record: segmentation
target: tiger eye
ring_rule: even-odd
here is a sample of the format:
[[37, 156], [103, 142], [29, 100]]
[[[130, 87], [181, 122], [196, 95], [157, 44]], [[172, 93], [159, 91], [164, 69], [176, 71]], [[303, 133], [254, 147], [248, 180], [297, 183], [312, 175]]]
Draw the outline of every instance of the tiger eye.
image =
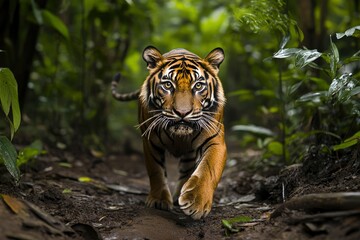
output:
[[163, 84], [166, 89], [171, 89], [172, 87], [172, 86], [171, 82], [166, 82]]
[[194, 87], [195, 87], [196, 90], [200, 90], [203, 86], [203, 84], [199, 82], [197, 83], [196, 83]]

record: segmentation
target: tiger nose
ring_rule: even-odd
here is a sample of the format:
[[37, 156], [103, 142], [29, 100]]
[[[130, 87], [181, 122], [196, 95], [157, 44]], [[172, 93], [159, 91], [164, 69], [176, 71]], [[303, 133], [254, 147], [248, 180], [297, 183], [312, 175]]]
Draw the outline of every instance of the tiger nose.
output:
[[174, 106], [173, 110], [175, 114], [182, 118], [184, 118], [192, 112], [192, 101], [191, 94], [187, 92], [176, 92], [174, 98]]
[[175, 114], [182, 118], [183, 118], [190, 114], [192, 110], [190, 109], [191, 110], [184, 108], [183, 110], [182, 108], [178, 109], [174, 108], [173, 110]]

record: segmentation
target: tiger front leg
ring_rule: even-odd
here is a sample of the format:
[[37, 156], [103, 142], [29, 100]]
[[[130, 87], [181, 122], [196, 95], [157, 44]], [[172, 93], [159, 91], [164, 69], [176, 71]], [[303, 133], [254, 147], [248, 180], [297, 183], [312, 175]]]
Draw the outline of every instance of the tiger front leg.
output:
[[179, 203], [180, 207], [186, 215], [190, 215], [194, 219], [198, 219], [206, 217], [210, 212], [212, 207], [213, 197], [214, 192], [221, 178], [222, 173], [225, 165], [226, 157], [226, 148], [225, 143], [217, 143], [209, 147], [204, 154], [200, 163], [194, 172], [182, 187], [179, 199]]
[[169, 210], [173, 208], [173, 204], [171, 194], [167, 182], [165, 164], [165, 159], [164, 152], [160, 152], [156, 151], [153, 147], [151, 147], [148, 141], [144, 139], [143, 143], [145, 156], [145, 160], [147, 171], [149, 177], [150, 183], [150, 191], [148, 196], [146, 200], [146, 205], [149, 207], [153, 207], [159, 209], [165, 210]]

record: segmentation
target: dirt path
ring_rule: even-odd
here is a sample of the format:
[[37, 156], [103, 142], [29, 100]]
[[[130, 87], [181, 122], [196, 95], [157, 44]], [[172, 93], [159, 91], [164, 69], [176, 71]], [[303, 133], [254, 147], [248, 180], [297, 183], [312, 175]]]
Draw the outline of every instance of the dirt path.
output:
[[[245, 159], [234, 156], [229, 161], [222, 180], [216, 192], [213, 210], [205, 220], [195, 221], [183, 215], [179, 209], [169, 212], [146, 208], [144, 203], [148, 189], [148, 182], [141, 154], [136, 154], [129, 156], [118, 154], [98, 157], [56, 151], [50, 151], [22, 169], [23, 175], [20, 185], [14, 188], [11, 178], [4, 169], [0, 169], [0, 193], [4, 195], [0, 205], [0, 239], [119, 239], [255, 239], [360, 239], [359, 213], [349, 216], [294, 223], [290, 223], [289, 219], [306, 215], [304, 212], [288, 211], [280, 217], [270, 220], [269, 216], [277, 206], [274, 200], [281, 199], [281, 193], [275, 189], [280, 188], [277, 176], [268, 177], [263, 173], [256, 173], [247, 171]], [[223, 220], [239, 219], [239, 216], [251, 218], [251, 222], [231, 224], [231, 229], [224, 226]], [[175, 185], [176, 162], [168, 162], [171, 188]], [[359, 181], [350, 182], [356, 185]]]

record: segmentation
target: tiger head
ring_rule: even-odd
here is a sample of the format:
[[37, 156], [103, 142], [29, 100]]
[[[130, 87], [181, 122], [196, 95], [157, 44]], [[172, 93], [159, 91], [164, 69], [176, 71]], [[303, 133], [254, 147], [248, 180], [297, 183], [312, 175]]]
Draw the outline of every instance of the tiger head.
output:
[[149, 74], [141, 88], [140, 95], [140, 103], [147, 112], [147, 116], [140, 119], [140, 126], [147, 125], [142, 134], [149, 137], [152, 130], [159, 127], [167, 131], [172, 135], [179, 136], [188, 136], [203, 129], [209, 132], [217, 131], [221, 122], [223, 107], [225, 103], [225, 98], [221, 82], [218, 76], [219, 67], [224, 59], [224, 52], [220, 47], [213, 50], [203, 59], [196, 55], [184, 49], [175, 49], [162, 55], [155, 47], [149, 46], [143, 51], [143, 58], [147, 64]]

